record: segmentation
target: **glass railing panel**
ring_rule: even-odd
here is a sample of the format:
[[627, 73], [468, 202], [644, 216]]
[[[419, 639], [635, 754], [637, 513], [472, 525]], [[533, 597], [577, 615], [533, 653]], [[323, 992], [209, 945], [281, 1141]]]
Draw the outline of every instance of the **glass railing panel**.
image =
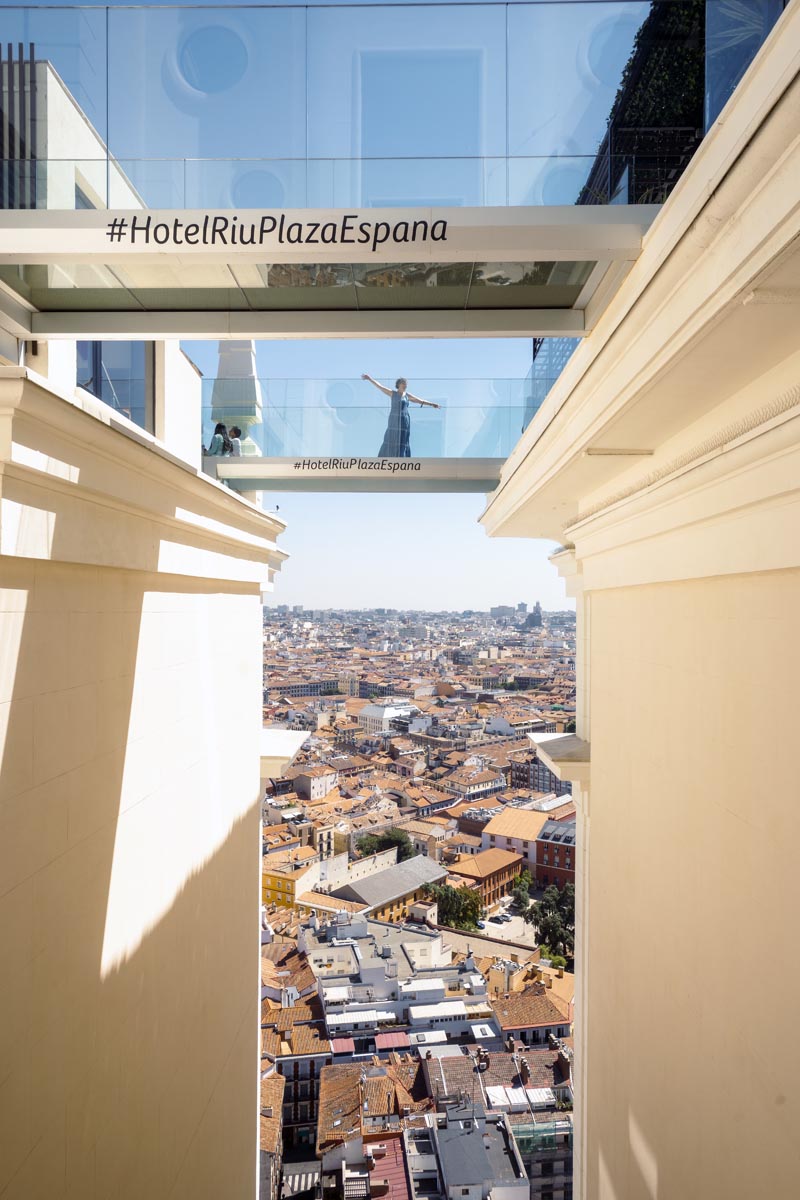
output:
[[187, 159], [120, 159], [112, 161], [109, 173], [109, 208], [140, 208], [169, 209], [186, 207], [187, 190], [186, 185]]
[[198, 8], [181, 6], [172, 8], [112, 8], [108, 9], [109, 72], [112, 83], [109, 99], [109, 134], [111, 151], [119, 158], [303, 158], [307, 155], [305, 98], [307, 86], [305, 40], [306, 12], [301, 8], [238, 7]]
[[[407, 455], [404, 442], [387, 441], [388, 411], [376, 407], [330, 408], [295, 407], [267, 402], [262, 410], [262, 422], [243, 428], [242, 451], [244, 458], [251, 455], [275, 458], [322, 457], [333, 456], [441, 458], [506, 458], [523, 431], [524, 412], [522, 408], [479, 408], [414, 411], [410, 417]], [[204, 411], [204, 446], [211, 447], [216, 424], [209, 409]]]
[[276, 209], [324, 206], [324, 202], [315, 199], [309, 195], [308, 178], [310, 165], [305, 158], [250, 159], [194, 159], [187, 162], [184, 174], [185, 207], [223, 209]]
[[705, 129], [709, 128], [716, 119], [785, 7], [788, 0], [707, 0], [705, 7]]
[[607, 121], [638, 31], [650, 8], [646, 2], [510, 5], [508, 11], [508, 57], [509, 61], [508, 150], [512, 156], [531, 157], [570, 155], [594, 155], [605, 136]]
[[[781, 13], [784, 0], [594, 0], [571, 3], [346, 5], [253, 7], [8, 7], [0, 9], [0, 155], [9, 161], [3, 173], [0, 204], [6, 208], [123, 205], [223, 207], [370, 206], [658, 202], [670, 189]], [[84, 185], [55, 163], [103, 160], [110, 154], [111, 164], [85, 173], [85, 199], [70, 200], [71, 187]], [[20, 165], [48, 159], [47, 168]]]
[[[506, 154], [506, 6], [483, 5], [399, 5], [308, 9], [308, 152], [311, 157], [358, 158], [475, 158]], [[398, 204], [415, 198], [414, 180], [397, 175], [394, 184]]]
[[[640, 154], [602, 158], [578, 157], [404, 160], [206, 159], [0, 159], [0, 207], [53, 209], [120, 208], [244, 210], [272, 211], [291, 208], [349, 209], [390, 207], [469, 206], [487, 207], [592, 204], [662, 203], [680, 177], [686, 161], [682, 155]], [[417, 198], [402, 200], [394, 192], [394, 180], [400, 176], [417, 180]]]
[[[62, 7], [4, 7], [0, 9], [0, 104], [4, 121], [4, 132], [11, 143], [3, 148], [8, 158], [52, 157], [91, 158], [107, 138], [106, 10], [102, 8]], [[47, 118], [51, 112], [59, 112], [58, 126], [48, 125]]]
[[[243, 455], [274, 457], [365, 456], [396, 456], [405, 447], [385, 436], [390, 426], [391, 401], [366, 381], [347, 379], [217, 379], [203, 379], [203, 445], [210, 447], [217, 422], [242, 429]], [[524, 379], [456, 380], [424, 379], [412, 381], [412, 394], [439, 406], [435, 408], [409, 403], [407, 448], [413, 457], [482, 458], [506, 457], [520, 436], [531, 409], [530, 387]]]

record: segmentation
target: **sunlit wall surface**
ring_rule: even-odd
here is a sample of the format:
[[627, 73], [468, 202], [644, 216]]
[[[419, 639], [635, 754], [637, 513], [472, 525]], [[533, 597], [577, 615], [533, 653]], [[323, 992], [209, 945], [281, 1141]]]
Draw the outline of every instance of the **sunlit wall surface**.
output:
[[[223, 207], [565, 204], [663, 200], [782, 9], [783, 0], [596, 0], [572, 2], [193, 8], [5, 8], [1, 10], [3, 130], [0, 204], [7, 207], [127, 206], [134, 200], [152, 207]], [[66, 91], [76, 120], [47, 121], [63, 103]]]

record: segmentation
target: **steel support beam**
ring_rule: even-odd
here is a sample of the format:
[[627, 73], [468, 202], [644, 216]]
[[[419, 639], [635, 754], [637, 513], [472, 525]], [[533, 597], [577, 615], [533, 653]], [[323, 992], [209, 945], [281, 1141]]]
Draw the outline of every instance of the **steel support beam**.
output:
[[155, 340], [176, 338], [225, 340], [230, 339], [382, 338], [584, 336], [584, 312], [570, 309], [397, 310], [365, 311], [315, 311], [281, 312], [270, 311], [164, 312], [125, 311], [35, 313], [27, 336], [44, 340], [58, 339]]

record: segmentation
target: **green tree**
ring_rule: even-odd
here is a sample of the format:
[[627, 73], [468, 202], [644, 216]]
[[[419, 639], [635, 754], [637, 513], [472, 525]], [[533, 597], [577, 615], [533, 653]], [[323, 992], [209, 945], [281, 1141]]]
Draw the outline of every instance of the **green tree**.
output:
[[470, 930], [475, 929], [483, 914], [483, 910], [479, 894], [467, 888], [454, 888], [449, 885], [429, 885], [426, 890], [426, 895], [437, 902], [438, 910], [438, 923], [452, 928]]
[[547, 952], [549, 957], [554, 955], [563, 957], [568, 960], [573, 959], [575, 927], [574, 886], [570, 884], [562, 890], [552, 884], [544, 892], [541, 900], [532, 904], [525, 915], [525, 920], [534, 926], [540, 944]]
[[528, 910], [530, 903], [529, 891], [533, 881], [529, 871], [525, 868], [516, 879], [514, 885], [512, 892], [512, 902], [524, 915]]
[[373, 855], [378, 852], [378, 837], [374, 834], [366, 834], [358, 838], [355, 845], [358, 853], [361, 857], [367, 857]]
[[413, 844], [407, 833], [401, 828], [391, 828], [376, 834], [366, 834], [359, 838], [355, 845], [360, 856], [364, 857], [396, 847], [397, 851], [397, 861], [401, 862], [416, 856]]

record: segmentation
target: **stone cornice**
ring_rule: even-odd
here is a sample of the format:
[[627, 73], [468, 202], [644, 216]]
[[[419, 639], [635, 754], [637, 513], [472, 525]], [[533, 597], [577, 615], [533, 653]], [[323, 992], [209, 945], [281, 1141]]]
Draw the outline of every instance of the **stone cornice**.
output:
[[193, 469], [143, 434], [84, 411], [79, 403], [50, 389], [23, 368], [0, 368], [0, 548], [4, 554], [242, 582], [246, 586], [266, 587], [287, 556], [274, 542], [286, 525]]
[[[587, 460], [584, 453], [615, 436], [614, 446], [652, 450], [679, 427], [679, 417], [666, 402], [633, 412], [656, 386], [664, 388], [671, 374], [721, 323], [737, 313], [730, 334], [741, 345], [741, 313], [753, 322], [751, 297], [781, 260], [800, 233], [800, 208], [796, 184], [800, 170], [800, 9], [788, 9], [698, 152], [645, 239], [642, 255], [594, 330], [575, 353], [505, 466], [500, 487], [491, 497], [482, 520], [490, 533], [511, 536], [525, 535], [559, 537], [578, 515], [577, 498], [609, 485], [625, 465], [598, 457]], [[771, 309], [785, 344], [793, 307], [787, 299], [782, 315]], [[694, 417], [722, 400], [699, 387]], [[770, 353], [756, 334], [752, 352]], [[642, 429], [653, 438], [645, 445]], [[626, 422], [634, 414], [628, 435]]]

